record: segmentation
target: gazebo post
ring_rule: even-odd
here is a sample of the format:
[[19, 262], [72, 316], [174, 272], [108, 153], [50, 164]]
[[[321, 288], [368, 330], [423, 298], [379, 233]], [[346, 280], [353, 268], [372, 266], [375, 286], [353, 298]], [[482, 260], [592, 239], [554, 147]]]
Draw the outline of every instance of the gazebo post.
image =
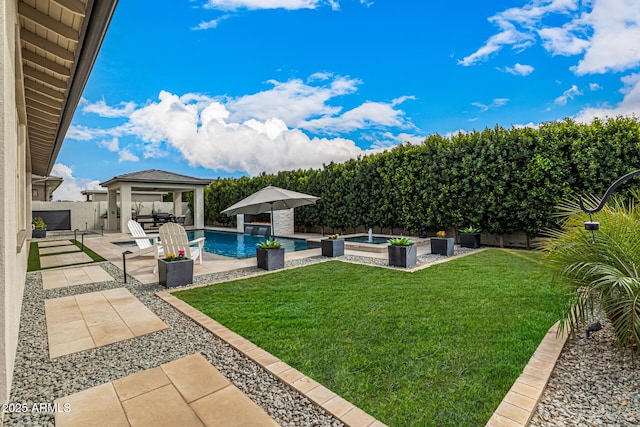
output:
[[194, 225], [195, 229], [203, 229], [205, 224], [204, 223], [204, 187], [200, 186], [194, 189]]
[[181, 216], [182, 214], [182, 197], [183, 191], [174, 191], [173, 194], [173, 214], [177, 217]]
[[131, 190], [131, 184], [127, 183], [122, 183], [120, 189], [120, 230], [123, 234], [129, 232], [128, 225], [128, 221], [132, 219], [131, 214], [132, 201]]

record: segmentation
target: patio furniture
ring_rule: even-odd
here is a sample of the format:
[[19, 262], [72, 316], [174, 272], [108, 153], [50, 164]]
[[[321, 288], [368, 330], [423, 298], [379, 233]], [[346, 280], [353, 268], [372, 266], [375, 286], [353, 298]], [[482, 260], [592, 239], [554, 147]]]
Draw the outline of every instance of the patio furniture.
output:
[[[194, 261], [199, 258], [199, 263], [202, 264], [202, 255], [205, 238], [203, 237], [190, 241], [188, 239], [185, 229], [179, 224], [168, 222], [160, 227], [159, 230], [160, 240], [165, 254], [173, 254], [177, 256], [181, 251], [184, 251], [184, 255], [188, 258], [192, 258]], [[192, 246], [197, 245], [197, 247]]]
[[128, 220], [128, 226], [129, 230], [139, 249], [138, 251], [129, 255], [128, 258], [144, 255], [149, 255], [153, 254], [156, 259], [164, 255], [163, 247], [161, 245], [158, 241], [158, 235], [147, 235], [141, 225], [137, 222], [133, 220]]
[[141, 226], [143, 230], [146, 224], [155, 225], [154, 216], [152, 215], [137, 215], [134, 219], [135, 221], [141, 225]]
[[159, 212], [153, 215], [154, 222], [154, 226], [157, 226], [158, 223], [163, 224], [171, 222], [176, 222], [176, 217], [172, 214], [165, 212]]

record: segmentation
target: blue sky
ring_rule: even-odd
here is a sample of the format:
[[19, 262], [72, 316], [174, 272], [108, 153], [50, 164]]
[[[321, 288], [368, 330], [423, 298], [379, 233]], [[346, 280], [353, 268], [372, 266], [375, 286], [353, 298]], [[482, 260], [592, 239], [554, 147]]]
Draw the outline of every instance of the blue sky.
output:
[[395, 0], [158, 0], [150, 2], [121, 0], [52, 173], [66, 180], [53, 196], [58, 200], [81, 199], [80, 190], [92, 188], [116, 175], [148, 169], [161, 169], [204, 178], [248, 175], [315, 167], [386, 149], [402, 142], [418, 143], [426, 136], [437, 132], [443, 135], [492, 127], [532, 126], [569, 117], [584, 123], [598, 117], [640, 113], [640, 8], [637, 0], [529, 0], [497, 1], [455, 0], [444, 2]]

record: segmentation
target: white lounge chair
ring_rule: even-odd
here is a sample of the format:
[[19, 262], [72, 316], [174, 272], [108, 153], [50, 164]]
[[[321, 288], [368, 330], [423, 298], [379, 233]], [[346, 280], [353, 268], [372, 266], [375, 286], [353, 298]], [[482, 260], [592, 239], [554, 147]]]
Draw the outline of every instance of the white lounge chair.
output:
[[202, 264], [202, 255], [205, 238], [202, 237], [189, 242], [186, 231], [181, 225], [174, 223], [166, 223], [159, 228], [160, 241], [165, 254], [173, 254], [177, 256], [181, 250], [184, 251], [186, 257], [194, 259], [194, 261], [199, 258], [199, 263]]
[[153, 255], [157, 260], [160, 256], [164, 256], [164, 251], [162, 246], [158, 241], [158, 235], [147, 235], [141, 225], [137, 222], [133, 220], [128, 220], [128, 226], [129, 230], [137, 245], [140, 249], [127, 257], [131, 258], [142, 255]]

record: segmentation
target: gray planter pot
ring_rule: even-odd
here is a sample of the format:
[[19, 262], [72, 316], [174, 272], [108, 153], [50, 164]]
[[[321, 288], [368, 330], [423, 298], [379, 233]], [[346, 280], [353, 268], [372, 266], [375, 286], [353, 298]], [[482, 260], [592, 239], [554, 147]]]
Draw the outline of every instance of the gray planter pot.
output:
[[433, 254], [448, 256], [452, 256], [454, 253], [454, 238], [436, 238], [430, 238], [431, 252]]
[[389, 266], [396, 266], [406, 268], [410, 268], [415, 266], [417, 261], [417, 247], [416, 244], [408, 246], [403, 246], [389, 245], [388, 248]]
[[284, 248], [272, 249], [268, 249], [256, 248], [257, 264], [258, 268], [264, 269], [270, 271], [284, 268], [284, 260], [285, 250]]
[[322, 256], [329, 257], [336, 257], [344, 255], [344, 239], [333, 239], [335, 240], [327, 239], [322, 239], [321, 244]]
[[480, 247], [480, 233], [460, 233], [460, 243], [461, 247], [470, 248], [476, 249]]
[[159, 284], [169, 288], [183, 286], [193, 283], [193, 267], [194, 269], [193, 259], [184, 259], [186, 260], [168, 262], [164, 259], [158, 259], [158, 264]]
[[45, 238], [46, 236], [46, 229], [33, 229], [32, 232], [32, 238]]

